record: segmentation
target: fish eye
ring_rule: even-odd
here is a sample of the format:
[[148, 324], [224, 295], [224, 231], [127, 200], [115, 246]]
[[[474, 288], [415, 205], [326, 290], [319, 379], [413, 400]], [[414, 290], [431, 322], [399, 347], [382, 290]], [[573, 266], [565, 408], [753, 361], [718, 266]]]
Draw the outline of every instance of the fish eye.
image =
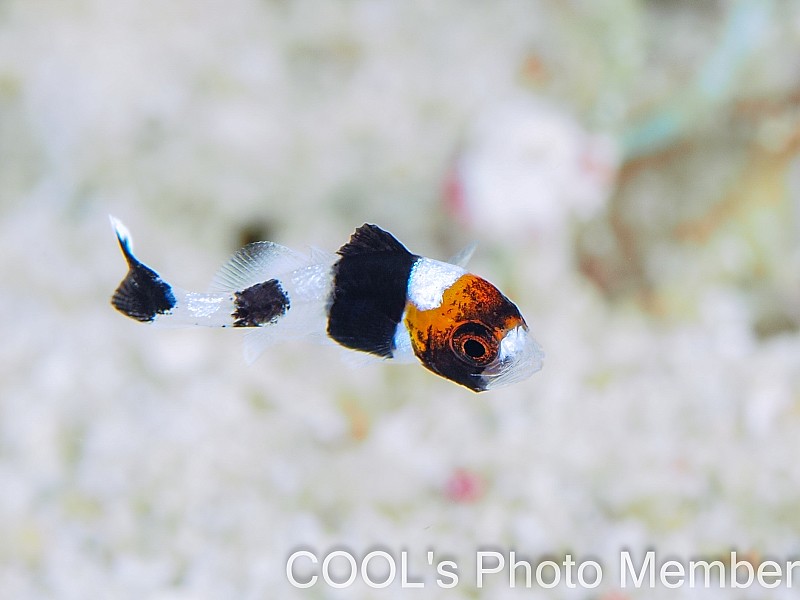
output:
[[487, 350], [483, 343], [475, 339], [467, 339], [463, 345], [463, 349], [466, 354], [472, 358], [478, 360], [485, 354]]
[[498, 351], [498, 344], [488, 328], [478, 322], [468, 322], [455, 329], [451, 338], [451, 348], [459, 359], [472, 366], [484, 366], [496, 358]]

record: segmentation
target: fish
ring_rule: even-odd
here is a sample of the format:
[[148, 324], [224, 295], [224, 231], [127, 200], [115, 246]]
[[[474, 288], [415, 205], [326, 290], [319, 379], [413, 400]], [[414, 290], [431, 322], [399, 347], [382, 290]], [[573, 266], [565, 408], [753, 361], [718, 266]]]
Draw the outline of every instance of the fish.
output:
[[129, 270], [110, 300], [115, 309], [138, 322], [174, 326], [200, 326], [247, 329], [244, 341], [245, 360], [250, 364], [272, 345], [295, 338], [335, 344], [369, 359], [406, 363], [418, 362], [429, 371], [478, 393], [522, 381], [541, 369], [545, 355], [516, 306], [490, 282], [464, 269], [474, 250], [474, 244], [446, 263], [412, 253], [390, 233], [373, 224], [364, 223], [335, 254], [316, 249], [303, 253], [269, 241], [251, 243], [236, 252], [217, 272], [207, 292], [191, 292], [172, 285], [134, 255], [132, 236], [119, 219], [109, 217]]

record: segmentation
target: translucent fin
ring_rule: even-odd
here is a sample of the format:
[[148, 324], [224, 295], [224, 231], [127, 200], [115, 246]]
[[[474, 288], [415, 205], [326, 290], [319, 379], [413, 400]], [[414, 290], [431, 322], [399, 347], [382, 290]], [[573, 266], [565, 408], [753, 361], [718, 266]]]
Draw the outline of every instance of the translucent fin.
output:
[[387, 361], [391, 362], [391, 359], [373, 354], [343, 348], [341, 352], [341, 362], [347, 367], [351, 369], [359, 369], [379, 362], [386, 363]]
[[244, 247], [236, 252], [219, 270], [212, 281], [209, 292], [223, 292], [240, 291], [258, 283], [268, 280], [297, 269], [309, 263], [309, 258], [286, 247], [270, 242], [255, 242]]
[[245, 361], [248, 365], [252, 365], [269, 346], [274, 345], [277, 339], [276, 333], [268, 328], [259, 328], [248, 331], [245, 335], [243, 342], [243, 354]]
[[311, 264], [324, 264], [333, 265], [339, 258], [339, 256], [335, 254], [325, 250], [313, 246], [310, 247], [311, 259]]
[[329, 345], [334, 344], [323, 330], [318, 329], [314, 330], [309, 324], [293, 323], [286, 324], [289, 320], [270, 326], [248, 330], [244, 337], [243, 344], [243, 354], [246, 364], [251, 365], [266, 351], [271, 347], [286, 341], [301, 339], [307, 342], [314, 342]]
[[472, 257], [477, 247], [477, 242], [472, 242], [466, 246], [456, 254], [450, 258], [447, 262], [460, 267], [465, 268]]

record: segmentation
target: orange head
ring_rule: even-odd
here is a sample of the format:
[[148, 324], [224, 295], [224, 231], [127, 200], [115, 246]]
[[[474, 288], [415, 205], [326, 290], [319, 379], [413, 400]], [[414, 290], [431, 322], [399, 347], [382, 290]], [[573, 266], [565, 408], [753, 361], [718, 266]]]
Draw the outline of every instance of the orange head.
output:
[[414, 353], [427, 369], [477, 392], [525, 379], [542, 367], [543, 353], [529, 332], [524, 320], [516, 306], [488, 281], [466, 272], [444, 290], [438, 306], [420, 308], [412, 299], [407, 302], [404, 319]]

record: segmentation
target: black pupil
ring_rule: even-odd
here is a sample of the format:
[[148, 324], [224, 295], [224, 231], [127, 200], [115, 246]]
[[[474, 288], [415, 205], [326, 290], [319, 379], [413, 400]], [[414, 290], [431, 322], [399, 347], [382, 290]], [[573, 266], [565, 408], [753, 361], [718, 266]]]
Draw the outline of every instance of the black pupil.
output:
[[469, 339], [464, 342], [463, 348], [465, 353], [470, 357], [476, 359], [482, 357], [486, 353], [486, 349], [484, 345], [480, 342], [474, 339]]

